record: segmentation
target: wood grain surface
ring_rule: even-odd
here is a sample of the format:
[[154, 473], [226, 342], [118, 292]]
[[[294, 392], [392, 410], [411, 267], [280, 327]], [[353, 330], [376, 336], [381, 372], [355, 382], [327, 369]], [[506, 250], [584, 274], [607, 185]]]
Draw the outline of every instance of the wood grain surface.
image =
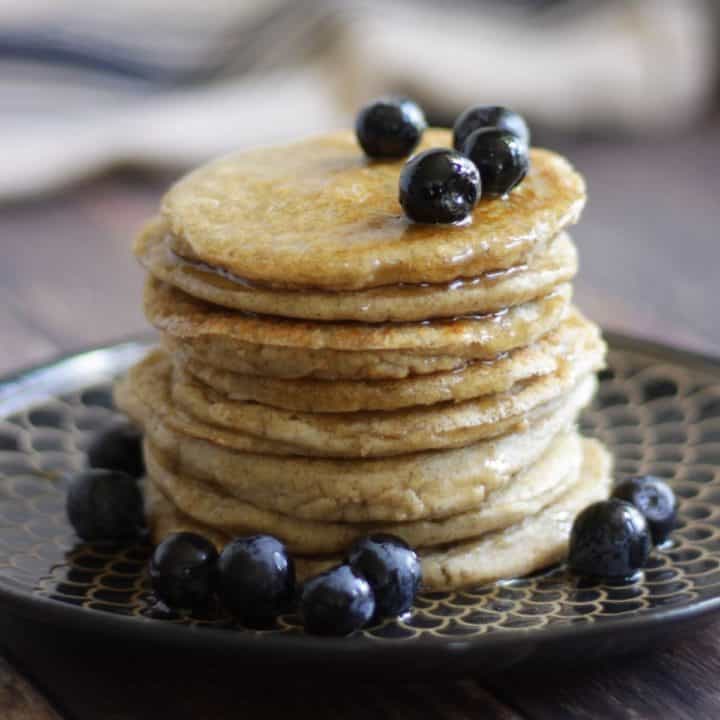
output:
[[[536, 718], [686, 718], [696, 720], [720, 716], [720, 622], [670, 649], [584, 668], [513, 673], [482, 681], [474, 677], [365, 680], [356, 678], [327, 682], [327, 678], [294, 681], [291, 673], [249, 680], [235, 673], [233, 667], [195, 664], [191, 658], [124, 653], [99, 642], [82, 644], [72, 638], [49, 638], [45, 630], [6, 617], [0, 618], [0, 641], [8, 656], [0, 665], [0, 717], [7, 720], [63, 717], [78, 720], [212, 719], [290, 717], [499, 719]], [[558, 145], [588, 177], [590, 200], [584, 219], [574, 233], [580, 248], [582, 269], [575, 294], [581, 307], [606, 327], [672, 344], [720, 355], [720, 324], [717, 320], [717, 269], [720, 265], [720, 179], [720, 126], [715, 125], [687, 136], [662, 141], [628, 144], [597, 140]], [[112, 341], [147, 328], [140, 311], [142, 273], [128, 252], [131, 235], [154, 210], [170, 176], [142, 176], [126, 172], [85, 183], [58, 196], [0, 209], [0, 374], [86, 345]], [[48, 696], [60, 716], [44, 701]]]
[[4, 659], [0, 659], [0, 716], [5, 720], [60, 720], [60, 716], [52, 709], [45, 699], [23, 676]]

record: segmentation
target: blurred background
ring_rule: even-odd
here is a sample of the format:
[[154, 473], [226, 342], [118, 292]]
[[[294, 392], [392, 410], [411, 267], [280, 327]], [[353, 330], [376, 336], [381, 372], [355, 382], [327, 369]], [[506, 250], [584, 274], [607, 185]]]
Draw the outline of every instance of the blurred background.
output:
[[576, 235], [583, 265], [577, 291], [579, 304], [606, 327], [677, 345], [720, 354], [720, 325], [715, 321], [716, 269], [720, 264], [720, 120], [718, 115], [720, 0], [361, 0], [124, 0], [0, 0], [0, 339], [0, 373], [86, 344], [110, 341], [145, 329], [139, 306], [142, 274], [130, 255], [131, 236], [155, 208], [166, 185], [192, 165], [231, 149], [280, 141], [351, 124], [357, 108], [377, 95], [400, 92], [419, 101], [434, 124], [449, 125], [465, 106], [477, 103], [508, 105], [528, 117], [535, 142], [565, 152], [589, 180], [589, 205]]

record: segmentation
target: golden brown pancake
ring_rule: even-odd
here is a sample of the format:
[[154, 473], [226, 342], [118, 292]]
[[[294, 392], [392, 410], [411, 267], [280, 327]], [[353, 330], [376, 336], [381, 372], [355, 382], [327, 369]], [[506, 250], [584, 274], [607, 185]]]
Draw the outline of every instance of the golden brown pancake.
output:
[[510, 526], [535, 513], [556, 500], [577, 482], [582, 460], [582, 445], [575, 431], [561, 434], [532, 467], [519, 473], [505, 486], [488, 495], [481, 505], [469, 511], [443, 518], [384, 524], [364, 523], [344, 523], [306, 520], [287, 514], [265, 509], [229, 496], [216, 486], [178, 471], [174, 459], [147, 442], [145, 450], [149, 478], [184, 514], [230, 535], [269, 533], [285, 542], [290, 550], [302, 554], [330, 554], [344, 550], [357, 538], [372, 532], [396, 534], [414, 547], [442, 546]]
[[169, 350], [180, 345], [186, 348], [196, 360], [224, 369], [246, 374], [278, 377], [357, 378], [389, 378], [457, 369], [471, 360], [494, 359], [504, 352], [531, 344], [560, 324], [569, 311], [571, 291], [569, 284], [560, 285], [549, 295], [493, 315], [412, 323], [393, 323], [378, 325], [354, 323], [325, 323], [238, 314], [198, 300], [150, 277], [145, 289], [145, 311], [148, 318], [165, 336]]
[[292, 318], [328, 321], [353, 320], [371, 323], [391, 321], [414, 321], [468, 314], [490, 313], [546, 295], [557, 285], [569, 281], [577, 271], [577, 252], [569, 237], [564, 234], [542, 246], [528, 258], [527, 264], [471, 278], [438, 285], [425, 283], [416, 285], [400, 284], [350, 292], [335, 292], [319, 290], [294, 291], [266, 287], [236, 278], [201, 263], [192, 263], [181, 258], [169, 248], [167, 240], [167, 222], [156, 217], [142, 231], [135, 243], [135, 254], [143, 265], [158, 279], [202, 300], [239, 311]]
[[557, 436], [571, 427], [595, 388], [594, 380], [588, 379], [567, 396], [528, 416], [526, 428], [495, 439], [483, 441], [463, 448], [373, 459], [349, 460], [328, 458], [286, 457], [240, 451], [178, 432], [147, 410], [141, 421], [147, 440], [173, 462], [180, 473], [219, 487], [230, 496], [260, 508], [308, 519], [348, 522], [397, 521], [445, 517], [479, 507], [488, 493], [508, 483], [512, 477], [537, 461]]
[[[115, 405], [124, 412], [137, 424], [144, 428], [146, 433], [152, 433], [155, 426], [165, 425], [186, 437], [208, 440], [221, 447], [226, 447], [246, 452], [273, 455], [298, 455], [300, 450], [299, 446], [267, 440], [236, 431], [228, 431], [216, 426], [209, 425], [186, 413], [173, 403], [171, 390], [172, 366], [164, 352], [155, 350], [151, 352], [128, 371], [126, 375], [116, 383], [114, 390]], [[313, 451], [305, 451], [304, 455], [313, 455]]]
[[[298, 414], [252, 403], [225, 403], [222, 398], [208, 406], [205, 393], [217, 395], [216, 391], [175, 383], [169, 358], [160, 350], [156, 350], [131, 369], [115, 388], [115, 404], [142, 426], [163, 423], [183, 435], [213, 442], [220, 446], [251, 453], [329, 457], [357, 457], [390, 456], [423, 450], [457, 447], [512, 431], [552, 412], [602, 358], [598, 353], [586, 355], [580, 363], [565, 364], [555, 373], [542, 376], [514, 385], [510, 391], [452, 405], [429, 406], [391, 413], [316, 414], [308, 413]], [[240, 412], [239, 422], [233, 422], [232, 415]], [[391, 437], [405, 432], [401, 440]]]
[[564, 396], [584, 378], [602, 366], [603, 353], [600, 346], [597, 351], [577, 358], [572, 362], [561, 361], [558, 371], [518, 383], [505, 392], [468, 400], [461, 403], [450, 403], [391, 411], [347, 413], [302, 413], [274, 408], [251, 402], [230, 400], [198, 381], [176, 371], [171, 386], [172, 396], [175, 406], [203, 422], [226, 430], [285, 444], [293, 444], [304, 452], [332, 457], [384, 457], [428, 450], [460, 447], [504, 434], [524, 425], [527, 416], [545, 404]]
[[180, 368], [231, 399], [250, 401], [284, 409], [318, 413], [355, 412], [365, 410], [395, 410], [408, 407], [448, 402], [460, 402], [473, 398], [506, 391], [516, 383], [557, 371], [561, 357], [571, 362], [574, 357], [596, 351], [603, 344], [598, 328], [573, 308], [561, 325], [529, 346], [510, 351], [494, 361], [473, 362], [455, 372], [440, 372], [394, 380], [330, 380], [272, 378], [239, 374], [213, 367], [195, 359], [187, 349], [179, 345], [174, 348], [173, 361]]
[[[481, 200], [468, 223], [460, 226], [414, 224], [406, 219], [398, 203], [398, 178], [404, 162], [369, 162], [358, 148], [353, 133], [346, 131], [303, 140], [293, 144], [237, 153], [215, 161], [188, 174], [167, 192], [161, 212], [170, 229], [167, 240], [177, 254], [230, 272], [239, 277], [277, 287], [352, 290], [401, 283], [443, 283], [521, 264], [538, 248], [578, 218], [585, 201], [584, 182], [563, 157], [539, 148], [531, 151], [531, 168], [525, 180], [504, 199]], [[417, 151], [438, 146], [452, 147], [448, 130], [427, 130]]]

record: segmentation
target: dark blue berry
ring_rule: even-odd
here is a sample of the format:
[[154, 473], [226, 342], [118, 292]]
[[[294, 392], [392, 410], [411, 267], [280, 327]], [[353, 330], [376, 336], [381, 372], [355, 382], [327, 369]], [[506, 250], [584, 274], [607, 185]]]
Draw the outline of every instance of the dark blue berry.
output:
[[188, 609], [205, 607], [216, 588], [218, 554], [214, 545], [207, 539], [197, 534], [188, 532], [179, 532], [167, 536], [155, 549], [151, 557], [149, 568], [152, 587], [158, 598], [172, 608], [181, 608]]
[[427, 223], [450, 223], [462, 221], [471, 213], [480, 196], [480, 177], [477, 167], [466, 157], [452, 150], [437, 148], [422, 152], [406, 163], [400, 175], [399, 190], [399, 201], [408, 217], [416, 222]]
[[97, 435], [90, 444], [87, 452], [88, 462], [91, 467], [122, 471], [136, 478], [143, 476], [145, 472], [142, 450], [142, 433], [138, 427], [128, 422], [124, 422], [115, 425]]
[[305, 582], [301, 596], [300, 611], [306, 631], [313, 634], [344, 636], [364, 626], [375, 614], [375, 603], [372, 590], [367, 580], [347, 565], [341, 565]]
[[218, 563], [220, 598], [227, 609], [245, 622], [262, 622], [273, 618], [290, 608], [295, 588], [295, 574], [294, 563], [283, 543], [270, 535], [257, 535], [235, 539], [222, 550]]
[[131, 539], [137, 536], [144, 524], [143, 498], [136, 479], [123, 472], [99, 469], [89, 469], [71, 476], [66, 501], [66, 507], [68, 518], [78, 536], [86, 541], [115, 540]]
[[477, 167], [481, 177], [483, 196], [497, 197], [507, 194], [525, 178], [529, 168], [528, 148], [512, 134], [496, 128], [487, 128], [474, 131], [467, 139], [464, 148], [464, 153]]
[[571, 533], [569, 553], [569, 566], [575, 572], [584, 576], [604, 578], [626, 578], [631, 576], [646, 564], [651, 547], [650, 534], [645, 518], [633, 505], [617, 498], [592, 504], [580, 513], [575, 520]]
[[375, 101], [364, 107], [357, 115], [355, 128], [358, 141], [366, 154], [372, 158], [400, 158], [408, 156], [418, 144], [427, 125], [423, 112], [415, 102], [405, 98], [383, 98]]
[[654, 544], [663, 544], [675, 526], [677, 513], [677, 503], [674, 493], [668, 484], [659, 478], [652, 476], [645, 476], [628, 479], [616, 487], [613, 493], [614, 497], [631, 503], [642, 513], [648, 524]]
[[348, 553], [347, 563], [367, 580], [373, 590], [377, 614], [382, 617], [396, 616], [404, 613], [411, 608], [419, 587], [422, 575], [420, 562], [415, 552], [400, 538], [387, 534], [373, 534], [355, 542]]
[[528, 148], [530, 143], [530, 132], [525, 120], [517, 113], [504, 107], [479, 105], [468, 108], [457, 118], [453, 130], [453, 144], [456, 149], [463, 152], [468, 137], [476, 130], [485, 128], [494, 127], [512, 133]]

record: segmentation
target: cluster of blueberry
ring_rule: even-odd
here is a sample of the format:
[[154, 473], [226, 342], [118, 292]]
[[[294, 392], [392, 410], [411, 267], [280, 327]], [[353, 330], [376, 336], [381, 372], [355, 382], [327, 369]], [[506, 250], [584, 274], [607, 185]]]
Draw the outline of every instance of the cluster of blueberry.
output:
[[[421, 581], [421, 564], [416, 554], [402, 539], [386, 534], [374, 534], [357, 540], [347, 553], [345, 562], [305, 582], [302, 588], [296, 588], [294, 561], [281, 541], [267, 534], [237, 538], [225, 546], [220, 555], [209, 540], [195, 533], [181, 532], [168, 536], [154, 549], [149, 566], [152, 588], [158, 599], [172, 608], [195, 609], [208, 607], [213, 596], [217, 596], [225, 608], [244, 623], [253, 626], [263, 625], [282, 613], [298, 607], [307, 632], [325, 635], [346, 635], [375, 619], [401, 615], [411, 609]], [[143, 497], [137, 481], [144, 473], [140, 431], [131, 424], [122, 424], [98, 435], [87, 452], [90, 468], [71, 477], [66, 503], [68, 517], [78, 536], [87, 541], [127, 541], [138, 537], [144, 530]]]
[[75, 474], [71, 477], [66, 498], [66, 509], [69, 521], [79, 537], [87, 541], [128, 541], [138, 537], [145, 528], [144, 503], [138, 480], [146, 473], [142, 452], [142, 437], [139, 429], [129, 422], [116, 425], [96, 436], [87, 451], [88, 469]]
[[376, 534], [360, 539], [351, 547], [344, 562], [308, 580], [296, 591], [294, 562], [283, 543], [268, 534], [237, 538], [225, 546], [219, 555], [211, 542], [196, 533], [183, 532], [170, 535], [157, 546], [150, 560], [150, 578], [157, 597], [171, 607], [192, 609], [206, 607], [213, 595], [217, 595], [224, 608], [248, 626], [263, 626], [280, 614], [298, 607], [306, 632], [322, 635], [346, 635], [362, 627], [372, 620], [401, 615], [411, 608], [421, 580], [420, 563], [415, 553], [398, 537]]
[[226, 545], [219, 555], [212, 542], [195, 533], [183, 532], [170, 535], [156, 547], [150, 560], [150, 577], [154, 591], [160, 600], [173, 608], [206, 608], [213, 595], [217, 595], [224, 608], [247, 625], [254, 627], [263, 626], [282, 613], [298, 608], [306, 630], [317, 635], [346, 635], [366, 625], [370, 620], [401, 615], [412, 607], [421, 579], [420, 563], [416, 554], [399, 538], [389, 535], [370, 535], [357, 541], [350, 549], [344, 563], [308, 580], [296, 591], [294, 562], [283, 543], [268, 534], [237, 538]]
[[[433, 148], [417, 154], [406, 163], [400, 175], [399, 200], [407, 216], [414, 221], [424, 223], [456, 223], [467, 219], [481, 196], [500, 197], [506, 195], [523, 180], [528, 171], [530, 134], [527, 124], [519, 114], [500, 106], [474, 106], [466, 110], [458, 117], [453, 129], [453, 150], [448, 148]], [[423, 111], [415, 102], [405, 98], [389, 98], [374, 101], [359, 112], [356, 121], [356, 133], [358, 141], [368, 157], [375, 159], [406, 158], [416, 148], [427, 125]]]
[[575, 519], [571, 534], [568, 564], [571, 570], [582, 576], [619, 579], [631, 577], [646, 564], [652, 545], [661, 545], [667, 541], [676, 523], [677, 507], [676, 497], [667, 483], [653, 476], [644, 476], [629, 479], [616, 486], [611, 499], [590, 505]]

